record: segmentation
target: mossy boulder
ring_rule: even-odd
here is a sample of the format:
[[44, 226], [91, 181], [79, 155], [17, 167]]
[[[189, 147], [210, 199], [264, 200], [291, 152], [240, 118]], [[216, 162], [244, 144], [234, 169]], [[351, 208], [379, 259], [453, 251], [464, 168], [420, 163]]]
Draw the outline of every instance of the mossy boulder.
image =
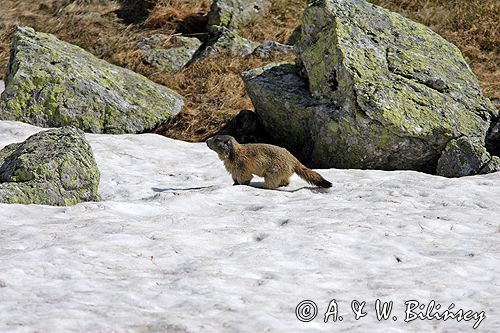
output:
[[[193, 56], [202, 44], [201, 41], [196, 38], [180, 36], [168, 36], [161, 34], [157, 34], [150, 36], [141, 38], [138, 43], [139, 48], [143, 51], [145, 58], [145, 62], [159, 69], [171, 74], [179, 72], [190, 62]], [[165, 44], [170, 44], [170, 47], [164, 47]]]
[[[309, 147], [299, 156], [313, 167], [326, 167], [374, 169], [408, 169], [436, 173], [438, 161], [450, 141], [462, 137], [467, 137], [484, 146], [486, 133], [491, 120], [497, 113], [491, 102], [482, 95], [478, 82], [458, 49], [428, 28], [387, 10], [362, 0], [321, 0], [314, 2], [305, 10], [296, 47], [298, 67], [291, 72], [289, 65], [280, 65], [244, 75], [247, 90], [264, 124], [269, 124], [268, 132], [274, 133], [277, 141], [292, 150], [305, 150], [297, 145]], [[292, 90], [294, 95], [298, 92], [303, 96], [287, 100], [275, 94], [287, 95], [291, 85], [280, 86], [289, 77], [306, 89]]]
[[0, 150], [0, 203], [39, 204], [63, 206], [73, 205], [85, 201], [99, 201], [98, 191], [100, 175], [92, 150], [82, 131], [72, 127], [65, 127], [41, 132], [31, 136], [26, 141], [9, 145]]
[[271, 7], [271, 0], [213, 0], [210, 12], [208, 16], [208, 25], [224, 26], [232, 29], [236, 29], [256, 18]]
[[95, 57], [81, 48], [59, 40], [53, 35], [36, 32], [32, 28], [18, 27], [14, 35], [9, 67], [5, 82], [5, 90], [0, 97], [0, 119], [21, 121], [43, 127], [59, 127], [71, 125], [91, 133], [137, 133], [147, 131], [168, 120], [180, 111], [183, 105], [183, 98], [175, 92], [131, 71], [108, 63]]

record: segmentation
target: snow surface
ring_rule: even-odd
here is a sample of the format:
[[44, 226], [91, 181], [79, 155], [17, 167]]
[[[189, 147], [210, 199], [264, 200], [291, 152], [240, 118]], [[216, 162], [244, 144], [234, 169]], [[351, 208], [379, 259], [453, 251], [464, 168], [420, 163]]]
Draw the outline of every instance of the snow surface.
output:
[[[329, 191], [315, 189], [294, 176], [290, 187], [275, 191], [262, 189], [262, 179], [255, 179], [252, 186], [235, 186], [214, 153], [202, 143], [184, 143], [152, 134], [115, 136], [88, 134], [101, 172], [101, 202], [80, 204], [70, 207], [29, 206], [0, 204], [0, 332], [383, 332], [470, 332], [474, 322], [423, 320], [404, 323], [404, 301], [414, 299], [425, 303], [434, 300], [446, 308], [452, 303], [465, 310], [485, 311], [486, 317], [477, 332], [500, 332], [500, 173], [451, 180], [420, 173], [322, 169], [321, 174], [335, 184]], [[42, 129], [21, 123], [2, 121], [0, 125], [0, 147], [21, 140]], [[301, 300], [315, 300], [319, 308], [318, 318], [308, 323], [298, 322], [294, 309]], [[373, 309], [376, 298], [393, 302], [398, 321], [377, 321]], [[337, 300], [343, 321], [323, 323], [323, 315], [331, 299]], [[354, 299], [367, 302], [367, 316], [356, 322], [349, 306]]]
[[5, 85], [4, 86], [4, 81], [0, 80], [0, 94], [4, 91]]

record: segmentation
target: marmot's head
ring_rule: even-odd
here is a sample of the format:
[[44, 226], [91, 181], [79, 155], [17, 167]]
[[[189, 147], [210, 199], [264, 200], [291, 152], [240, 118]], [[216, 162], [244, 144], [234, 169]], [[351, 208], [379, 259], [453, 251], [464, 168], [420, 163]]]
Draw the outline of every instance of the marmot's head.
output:
[[226, 135], [216, 135], [206, 140], [207, 146], [218, 154], [221, 159], [228, 159], [232, 157], [234, 150], [234, 146], [238, 144], [236, 140], [232, 136]]

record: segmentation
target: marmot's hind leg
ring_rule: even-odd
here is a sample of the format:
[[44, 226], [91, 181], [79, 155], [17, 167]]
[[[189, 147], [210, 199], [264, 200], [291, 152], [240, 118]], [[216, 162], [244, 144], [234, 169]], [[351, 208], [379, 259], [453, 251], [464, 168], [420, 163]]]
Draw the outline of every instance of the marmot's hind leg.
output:
[[275, 174], [266, 174], [264, 177], [265, 184], [268, 189], [275, 189], [281, 186], [282, 180], [282, 176], [280, 177], [279, 175]]
[[290, 179], [288, 178], [284, 178], [286, 179], [282, 179], [279, 186], [281, 187], [285, 187], [289, 185], [290, 183]]

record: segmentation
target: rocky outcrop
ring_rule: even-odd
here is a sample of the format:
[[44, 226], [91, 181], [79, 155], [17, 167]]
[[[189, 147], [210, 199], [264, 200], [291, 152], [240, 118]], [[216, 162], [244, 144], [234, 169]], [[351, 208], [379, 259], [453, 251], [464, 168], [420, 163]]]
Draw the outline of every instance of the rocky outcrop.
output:
[[[138, 43], [139, 48], [143, 51], [145, 58], [145, 62], [159, 69], [172, 74], [181, 71], [191, 60], [193, 56], [202, 44], [198, 39], [194, 38], [174, 35], [175, 36], [168, 36], [160, 34], [156, 34], [148, 37], [141, 38]], [[166, 43], [173, 45], [170, 47], [163, 47], [163, 44], [168, 44]]]
[[40, 132], [30, 137], [26, 141], [9, 145], [0, 150], [0, 202], [4, 203], [37, 204], [64, 206], [71, 205], [85, 201], [99, 201], [98, 191], [100, 175], [91, 148], [82, 131], [72, 127], [64, 127], [56, 129]]
[[271, 0], [256, 0], [252, 1], [246, 0], [213, 0], [211, 10], [208, 17], [208, 25], [223, 26], [232, 29], [236, 29], [256, 18], [271, 7]]
[[30, 28], [18, 28], [14, 35], [8, 72], [5, 83], [6, 87], [0, 98], [0, 120], [17, 120], [44, 127], [57, 127], [72, 125], [87, 132], [100, 133], [133, 133], [144, 132], [169, 119], [181, 110], [183, 103], [182, 96], [169, 89], [157, 84], [134, 72], [108, 63], [93, 56], [79, 47], [64, 42], [49, 34], [39, 33]]
[[[244, 78], [248, 92], [260, 117], [276, 141], [299, 153], [302, 159], [315, 167], [362, 168], [391, 170], [396, 169], [409, 169], [460, 177], [462, 171], [443, 173], [445, 161], [457, 160], [469, 152], [462, 144], [446, 149], [452, 141], [463, 137], [484, 148], [486, 134], [491, 118], [498, 113], [489, 100], [483, 97], [477, 81], [458, 49], [428, 28], [363, 0], [323, 0], [312, 3], [305, 11], [301, 28], [301, 35], [296, 44], [298, 66], [278, 65], [245, 73]], [[480, 172], [486, 159], [481, 159], [481, 163], [469, 165], [474, 169], [471, 174]], [[439, 167], [438, 162], [444, 153]]]

